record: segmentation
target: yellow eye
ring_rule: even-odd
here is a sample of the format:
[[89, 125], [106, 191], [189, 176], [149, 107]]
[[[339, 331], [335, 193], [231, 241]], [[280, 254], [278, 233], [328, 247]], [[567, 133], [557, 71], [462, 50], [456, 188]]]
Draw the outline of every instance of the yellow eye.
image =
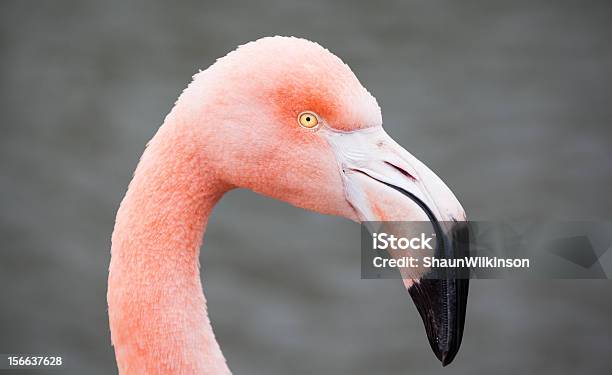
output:
[[298, 117], [298, 121], [300, 125], [306, 128], [311, 129], [315, 128], [318, 125], [319, 121], [317, 115], [311, 112], [302, 112]]

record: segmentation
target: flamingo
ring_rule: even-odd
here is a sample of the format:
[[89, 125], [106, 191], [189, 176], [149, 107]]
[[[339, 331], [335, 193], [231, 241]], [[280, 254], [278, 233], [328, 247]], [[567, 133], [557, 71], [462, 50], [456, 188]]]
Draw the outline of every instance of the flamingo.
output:
[[[466, 221], [465, 213], [457, 199], [437, 175], [397, 143], [383, 130], [381, 112], [376, 100], [361, 84], [349, 67], [333, 54], [316, 43], [300, 38], [275, 36], [244, 44], [195, 75], [145, 149], [117, 213], [112, 239], [107, 298], [110, 328], [119, 374], [231, 374], [214, 335], [200, 278], [199, 252], [210, 213], [223, 194], [234, 188], [246, 188], [308, 210], [344, 217], [357, 222], [404, 220], [429, 221], [446, 240], [440, 246], [452, 253], [457, 248], [455, 228], [445, 223]], [[467, 293], [467, 280], [435, 280], [413, 275], [402, 279], [423, 320], [432, 349], [444, 366], [450, 363], [459, 349], [463, 331]]]

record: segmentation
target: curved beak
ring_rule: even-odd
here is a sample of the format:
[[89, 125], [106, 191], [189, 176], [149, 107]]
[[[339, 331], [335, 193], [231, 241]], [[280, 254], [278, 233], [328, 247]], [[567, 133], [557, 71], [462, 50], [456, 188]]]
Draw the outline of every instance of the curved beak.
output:
[[[438, 258], [457, 258], [467, 256], [469, 252], [469, 234], [464, 210], [452, 192], [436, 174], [392, 139], [381, 127], [346, 133], [325, 129], [325, 135], [335, 152], [344, 182], [347, 199], [355, 210], [360, 222], [396, 222], [419, 221], [429, 222], [435, 232], [437, 242], [434, 255]], [[437, 358], [446, 366], [453, 360], [459, 349], [463, 334], [469, 282], [467, 276], [451, 268], [432, 270], [424, 268], [417, 270], [400, 270], [405, 285], [423, 320], [429, 342]]]

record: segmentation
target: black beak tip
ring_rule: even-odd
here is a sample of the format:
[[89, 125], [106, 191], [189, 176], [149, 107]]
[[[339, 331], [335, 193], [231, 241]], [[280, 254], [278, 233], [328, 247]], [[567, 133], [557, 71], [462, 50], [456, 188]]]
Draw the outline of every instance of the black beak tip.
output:
[[444, 368], [451, 363], [454, 359], [459, 350], [459, 346], [443, 347], [439, 346], [434, 343], [430, 341], [433, 350], [435, 355], [441, 363]]
[[[423, 321], [428, 340], [433, 351], [444, 367], [453, 361], [459, 350], [463, 335], [469, 286], [469, 269], [442, 269], [430, 269], [425, 276], [415, 282], [408, 290]], [[438, 245], [436, 251], [436, 257], [453, 258], [461, 258], [469, 255], [469, 227], [457, 224], [441, 236], [444, 240], [442, 246]]]
[[438, 359], [441, 361], [443, 367], [445, 367], [451, 363], [454, 359], [458, 351], [458, 348], [454, 348], [443, 352], [439, 355], [437, 355]]
[[461, 344], [465, 319], [467, 299], [468, 280], [446, 280], [422, 279], [408, 290], [422, 318], [429, 343], [435, 355], [444, 367], [453, 361], [459, 350]]

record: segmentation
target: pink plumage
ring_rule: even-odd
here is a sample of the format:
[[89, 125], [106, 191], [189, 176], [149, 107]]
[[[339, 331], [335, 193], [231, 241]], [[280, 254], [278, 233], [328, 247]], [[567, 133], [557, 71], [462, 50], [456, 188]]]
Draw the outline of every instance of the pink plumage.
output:
[[[109, 321], [119, 372], [123, 374], [228, 374], [229, 370], [212, 330], [200, 281], [198, 257], [208, 217], [217, 201], [231, 188], [247, 188], [301, 207], [323, 213], [343, 216], [355, 221], [396, 218], [400, 216], [399, 208], [420, 218], [419, 208], [407, 202], [396, 204], [400, 198], [390, 191], [385, 192], [391, 197], [385, 208], [371, 206], [363, 196], [386, 189], [382, 185], [373, 187], [358, 181], [351, 171], [349, 154], [343, 156], [345, 135], [355, 133], [368, 135], [367, 139], [376, 140], [379, 154], [406, 160], [405, 169], [410, 170], [410, 155], [391, 141], [381, 129], [382, 119], [377, 102], [361, 84], [346, 64], [318, 44], [297, 38], [270, 37], [240, 47], [195, 76], [145, 150], [117, 214], [112, 243], [108, 290]], [[320, 122], [318, 129], [303, 129], [296, 119], [303, 110], [315, 113]], [[444, 185], [433, 190], [433, 194], [445, 194], [450, 210], [461, 215], [462, 209]], [[426, 170], [421, 170], [422, 178], [432, 178]]]

